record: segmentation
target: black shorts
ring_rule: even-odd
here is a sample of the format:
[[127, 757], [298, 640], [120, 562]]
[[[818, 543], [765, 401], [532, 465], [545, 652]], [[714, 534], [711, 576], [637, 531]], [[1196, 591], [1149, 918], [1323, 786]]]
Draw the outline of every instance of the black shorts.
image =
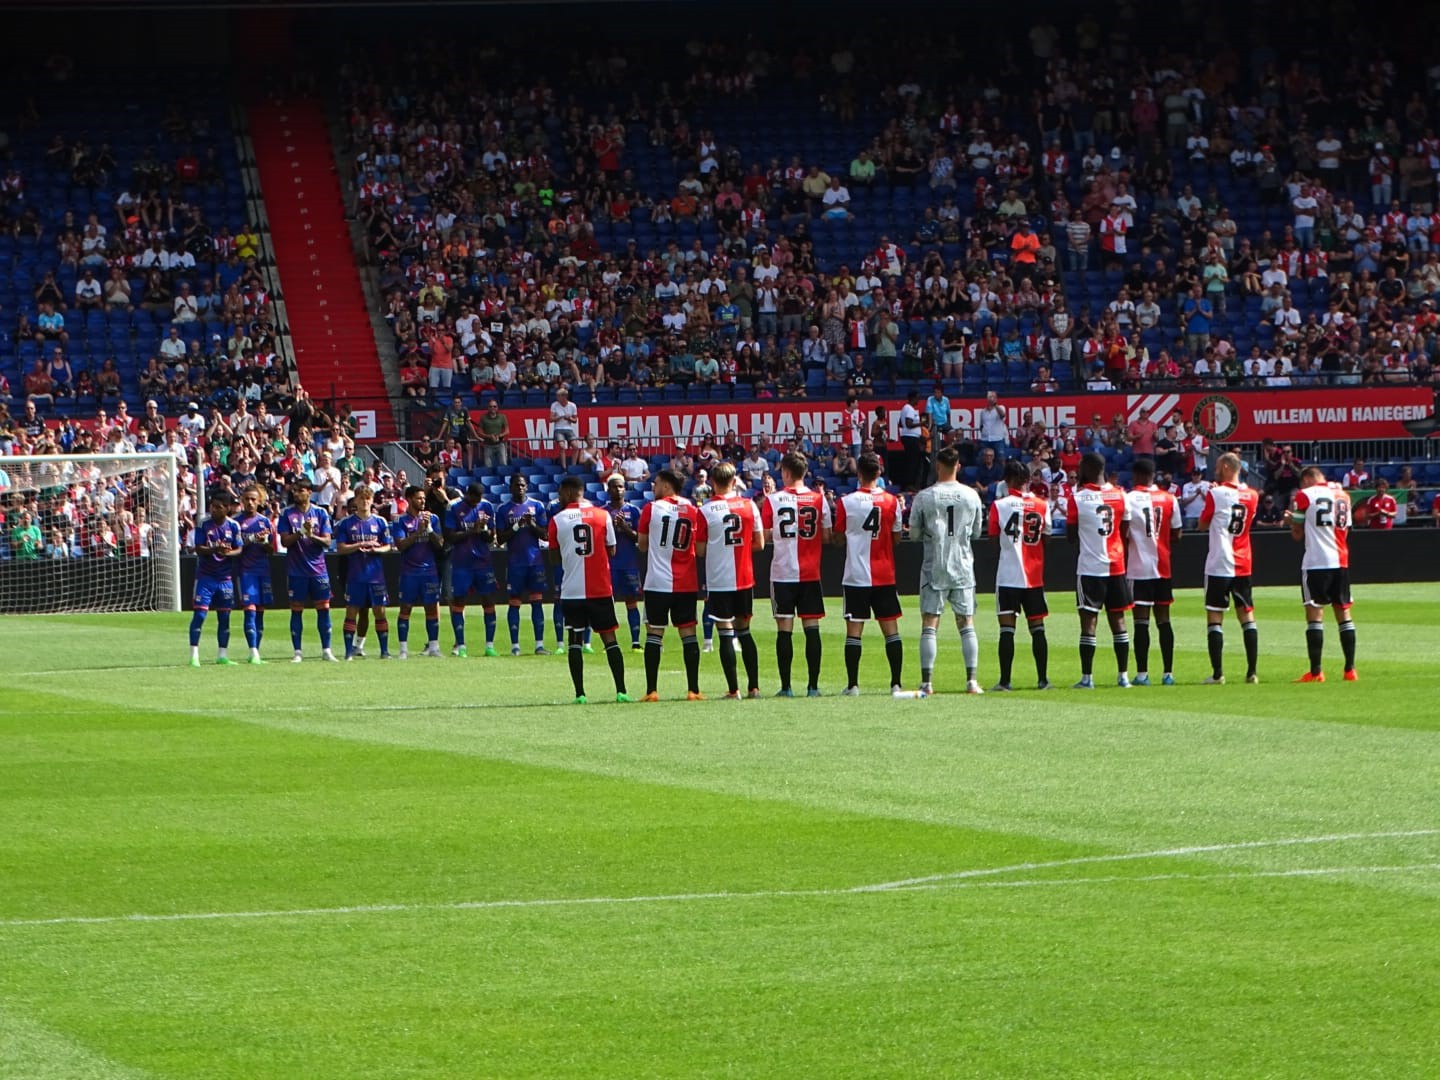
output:
[[1207, 576], [1205, 580], [1205, 607], [1207, 611], [1225, 612], [1232, 600], [1237, 611], [1248, 612], [1253, 610], [1253, 606], [1251, 579], [1249, 575], [1230, 577]]
[[1332, 569], [1313, 569], [1302, 571], [1302, 598], [1305, 605], [1314, 607], [1337, 606], [1348, 608], [1352, 603], [1348, 568], [1334, 568]]
[[1027, 620], [1042, 619], [1048, 616], [1048, 606], [1043, 587], [1018, 587], [1002, 586], [997, 588], [996, 605], [997, 615], [1003, 616], [1007, 615], [1014, 616], [1023, 613]]
[[844, 588], [844, 599], [843, 617], [849, 621], [865, 621], [872, 618], [879, 620], [890, 620], [899, 618], [902, 612], [896, 585], [872, 586], [846, 586]]
[[772, 614], [777, 618], [819, 619], [825, 616], [824, 598], [820, 582], [779, 582], [771, 581]]
[[646, 590], [644, 594], [645, 616], [647, 625], [663, 627], [670, 624], [678, 628], [694, 627], [697, 623], [698, 592], [675, 593]]
[[1171, 578], [1157, 578], [1153, 579], [1132, 579], [1133, 602], [1135, 606], [1167, 606], [1173, 604], [1173, 584]]
[[1081, 611], [1098, 612], [1102, 610], [1113, 613], [1129, 610], [1133, 606], [1130, 583], [1123, 575], [1098, 576], [1080, 575], [1077, 579], [1077, 606]]
[[563, 599], [561, 603], [563, 617], [568, 630], [577, 631], [588, 629], [601, 633], [615, 630], [618, 625], [612, 597], [584, 599]]
[[708, 597], [710, 620], [723, 622], [738, 619], [750, 619], [753, 614], [753, 587], [747, 587], [739, 590], [709, 592]]

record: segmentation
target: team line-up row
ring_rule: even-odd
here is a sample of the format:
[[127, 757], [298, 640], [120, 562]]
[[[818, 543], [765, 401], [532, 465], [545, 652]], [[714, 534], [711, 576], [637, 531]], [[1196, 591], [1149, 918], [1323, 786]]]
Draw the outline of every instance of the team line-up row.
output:
[[[979, 694], [973, 544], [987, 533], [1000, 544], [995, 597], [1000, 626], [997, 691], [1011, 690], [1016, 628], [1023, 617], [1030, 636], [1039, 689], [1049, 689], [1044, 560], [1049, 509], [1020, 462], [1008, 463], [1004, 493], [986, 511], [973, 487], [957, 482], [958, 454], [946, 448], [936, 455], [937, 482], [916, 495], [908, 512], [911, 537], [922, 543], [920, 688], [905, 689], [894, 554], [906, 507], [881, 484], [881, 461], [868, 453], [859, 460], [860, 488], [833, 501], [804, 484], [809, 462], [798, 452], [781, 460], [782, 486], [757, 504], [735, 493], [735, 469], [727, 464], [714, 469], [710, 497], [699, 505], [681, 497], [682, 478], [664, 470], [653, 479], [654, 499], [639, 509], [626, 501], [623, 477], [611, 477], [608, 506], [591, 504], [579, 478], [567, 478], [550, 508], [528, 497], [523, 476], [514, 478], [511, 501], [496, 509], [475, 486], [436, 513], [427, 508], [427, 489], [409, 489], [406, 512], [391, 523], [372, 513], [370, 491], [358, 489], [353, 513], [333, 525], [303, 478], [291, 486], [292, 502], [274, 522], [259, 512], [264, 493], [253, 486], [241, 494], [238, 514], [223, 496], [212, 501], [210, 518], [196, 528], [197, 573], [190, 632], [191, 664], [198, 666], [202, 626], [211, 607], [216, 611], [220, 663], [228, 664], [229, 613], [239, 597], [251, 663], [257, 663], [271, 591], [269, 561], [277, 536], [286, 553], [294, 662], [301, 662], [302, 610], [314, 605], [324, 658], [332, 661], [328, 553], [332, 543], [346, 562], [345, 657], [354, 659], [362, 617], [372, 613], [383, 659], [389, 657], [388, 597], [381, 554], [400, 551], [399, 657], [407, 658], [410, 614], [424, 607], [427, 656], [440, 656], [441, 553], [449, 551], [454, 655], [466, 656], [465, 611], [473, 603], [485, 612], [485, 655], [495, 655], [497, 585], [491, 560], [496, 543], [508, 548], [509, 626], [513, 653], [519, 654], [520, 605], [531, 603], [538, 652], [544, 650], [545, 558], [557, 568], [557, 621], [569, 629], [569, 663], [577, 701], [585, 701], [584, 663], [592, 630], [603, 641], [618, 700], [628, 700], [614, 601], [625, 603], [634, 647], [640, 648], [640, 602], [644, 601], [646, 700], [655, 700], [665, 631], [674, 625], [681, 640], [690, 699], [700, 698], [698, 622], [704, 580], [706, 618], [715, 624], [728, 697], [739, 698], [742, 663], [747, 697], [760, 697], [757, 649], [749, 631], [754, 610], [754, 554], [770, 545], [770, 603], [776, 626], [777, 696], [793, 696], [794, 628], [801, 623], [809, 696], [818, 696], [822, 656], [820, 554], [827, 543], [844, 545], [845, 695], [857, 695], [864, 625], [874, 619], [883, 633], [893, 695], [926, 697], [931, 691], [941, 617], [950, 609], [959, 632], [968, 693]], [[1154, 463], [1139, 459], [1129, 493], [1106, 483], [1103, 456], [1082, 458], [1077, 486], [1067, 508], [1067, 536], [1078, 548], [1076, 601], [1080, 616], [1080, 689], [1091, 689], [1100, 614], [1109, 624], [1119, 686], [1148, 685], [1152, 621], [1158, 638], [1162, 683], [1173, 683], [1171, 552], [1183, 525], [1175, 496], [1154, 485]], [[1298, 681], [1323, 681], [1324, 607], [1336, 613], [1347, 681], [1356, 679], [1348, 565], [1349, 495], [1317, 469], [1307, 469], [1291, 509], [1291, 533], [1304, 544], [1301, 572], [1310, 668]], [[1258, 633], [1251, 596], [1251, 532], [1259, 494], [1241, 483], [1239, 458], [1222, 455], [1200, 520], [1208, 538], [1205, 587], [1211, 683], [1224, 683], [1224, 617], [1232, 605], [1242, 630], [1248, 683], [1258, 682]], [[1136, 673], [1132, 684], [1127, 613], [1134, 610]]]

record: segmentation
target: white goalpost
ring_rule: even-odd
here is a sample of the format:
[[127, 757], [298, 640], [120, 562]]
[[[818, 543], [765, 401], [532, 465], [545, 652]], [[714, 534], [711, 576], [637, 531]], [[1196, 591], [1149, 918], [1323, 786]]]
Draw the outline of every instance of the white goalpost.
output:
[[181, 602], [180, 554], [182, 545], [179, 462], [166, 452], [18, 457], [0, 457], [0, 500], [5, 524], [0, 535], [0, 614], [148, 611], [180, 611]]

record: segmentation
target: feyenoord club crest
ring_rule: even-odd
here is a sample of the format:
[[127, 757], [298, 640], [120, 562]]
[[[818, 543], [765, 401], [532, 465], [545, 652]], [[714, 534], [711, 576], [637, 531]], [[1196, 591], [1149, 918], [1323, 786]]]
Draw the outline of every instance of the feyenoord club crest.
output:
[[1195, 406], [1192, 413], [1192, 422], [1211, 440], [1223, 440], [1233, 434], [1239, 425], [1240, 414], [1238, 408], [1231, 398], [1219, 394], [1211, 394], [1201, 399]]

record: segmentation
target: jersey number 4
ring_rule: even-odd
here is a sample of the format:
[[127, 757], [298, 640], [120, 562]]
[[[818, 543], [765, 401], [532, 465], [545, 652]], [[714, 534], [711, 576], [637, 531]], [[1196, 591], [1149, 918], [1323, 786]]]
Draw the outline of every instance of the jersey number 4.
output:
[[881, 531], [881, 517], [879, 507], [872, 507], [861, 523], [861, 528], [866, 532], [871, 535], [872, 539], [877, 539]]

